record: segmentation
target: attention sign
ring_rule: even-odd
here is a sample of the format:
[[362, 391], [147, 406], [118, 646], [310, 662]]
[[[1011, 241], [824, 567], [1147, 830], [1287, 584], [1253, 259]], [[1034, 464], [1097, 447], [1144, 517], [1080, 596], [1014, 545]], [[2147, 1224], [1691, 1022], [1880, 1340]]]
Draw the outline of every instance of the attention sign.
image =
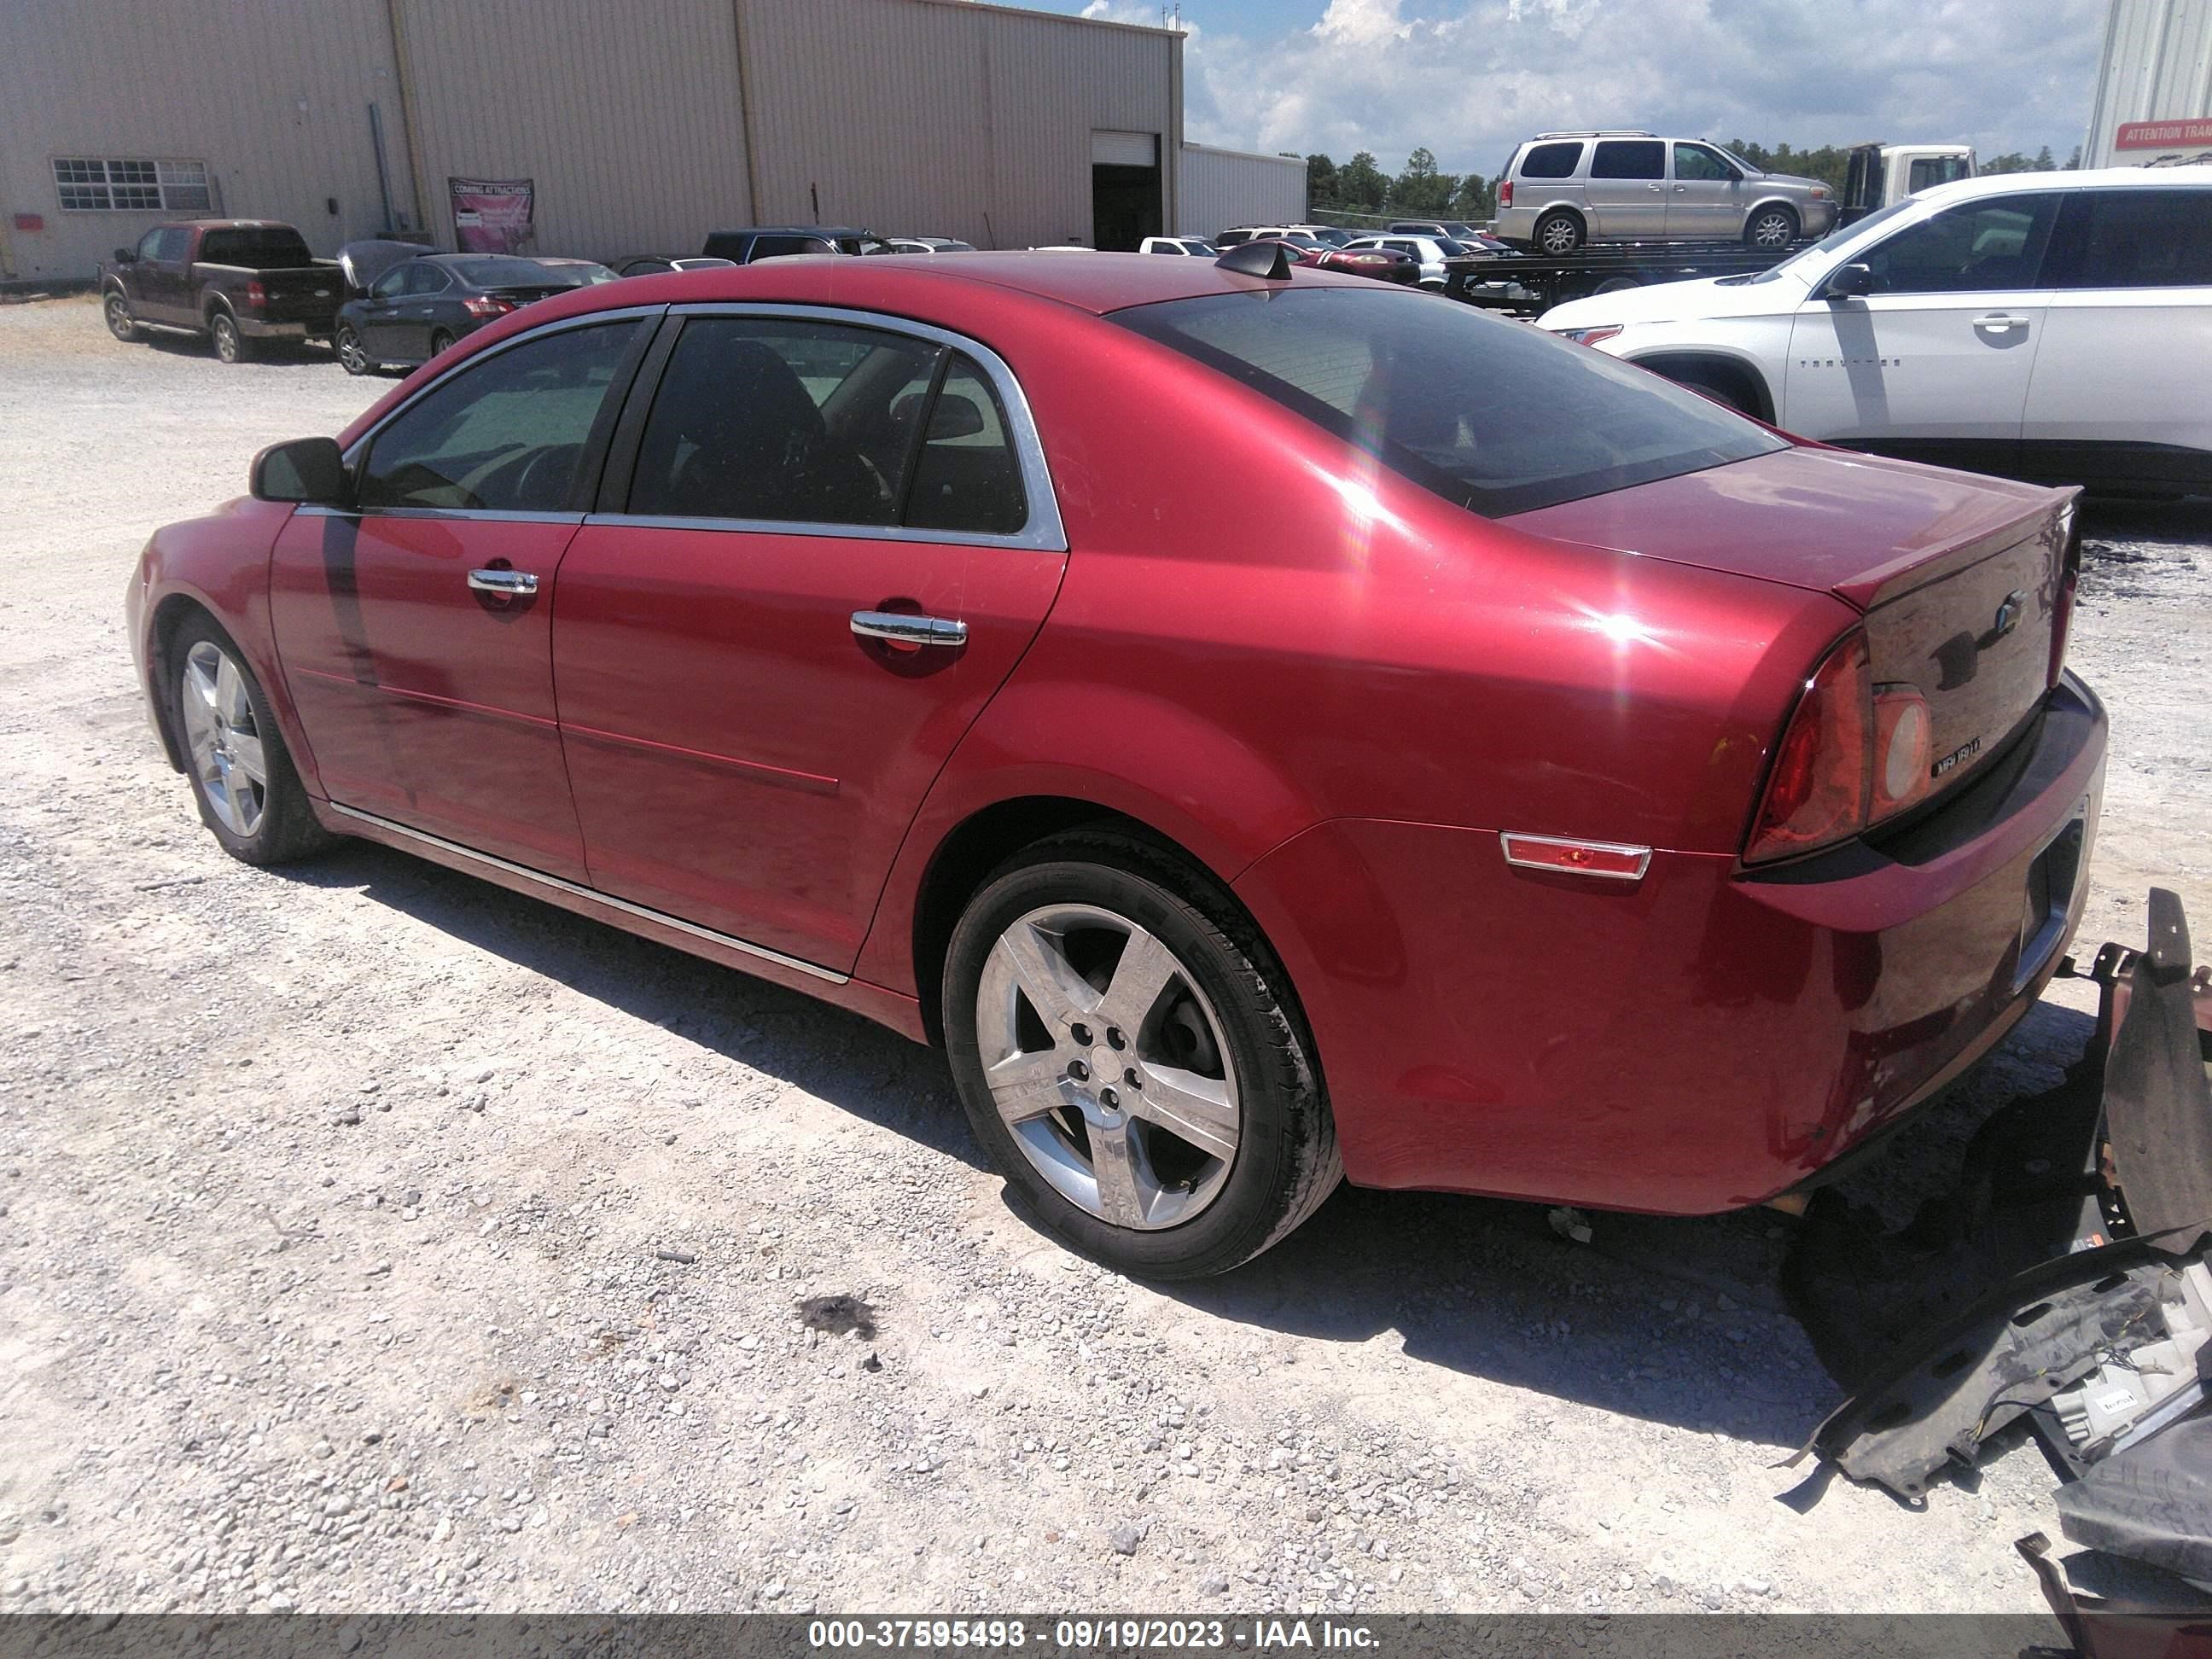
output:
[[2122, 149], [2158, 149], [2212, 143], [2212, 118], [2124, 123], [2118, 127], [2115, 139], [2115, 148]]

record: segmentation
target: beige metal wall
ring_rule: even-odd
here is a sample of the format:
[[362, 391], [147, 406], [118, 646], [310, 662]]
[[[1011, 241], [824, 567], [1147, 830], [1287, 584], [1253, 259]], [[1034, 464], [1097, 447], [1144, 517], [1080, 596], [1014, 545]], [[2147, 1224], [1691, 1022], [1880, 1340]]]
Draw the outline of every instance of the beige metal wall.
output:
[[[2139, 165], [2160, 155], [2159, 149], [2116, 149], [2113, 140], [2122, 124], [2212, 119], [2212, 0], [2112, 0], [2098, 86], [2083, 154], [2084, 167]], [[2174, 150], [2193, 155], [2209, 146], [2195, 143], [2172, 145]]]
[[1301, 159], [1185, 144], [1179, 150], [1178, 216], [1173, 222], [1176, 234], [1210, 237], [1227, 228], [1246, 225], [1278, 225], [1304, 222], [1307, 210], [1307, 173]]
[[[763, 222], [828, 222], [856, 223], [885, 234], [947, 234], [999, 248], [1091, 240], [1091, 131], [1107, 130], [1158, 134], [1164, 161], [1180, 148], [1179, 37], [1167, 33], [950, 0], [740, 0]], [[1176, 222], [1173, 167], [1163, 167], [1164, 224]]]
[[629, 252], [696, 253], [705, 228], [750, 221], [747, 151], [732, 0], [392, 0], [404, 58], [426, 204], [440, 245], [453, 246], [447, 178], [533, 178], [536, 186], [534, 252], [609, 258]]
[[216, 7], [158, 0], [0, 0], [0, 215], [41, 216], [43, 230], [8, 229], [5, 245], [17, 279], [69, 281], [89, 276], [94, 262], [171, 215], [155, 211], [62, 210], [50, 163], [55, 156], [204, 161], [223, 213], [290, 220], [321, 253], [384, 228], [367, 106], [381, 106], [398, 210], [412, 210], [404, 184], [407, 162], [389, 30], [382, 0], [223, 0]]

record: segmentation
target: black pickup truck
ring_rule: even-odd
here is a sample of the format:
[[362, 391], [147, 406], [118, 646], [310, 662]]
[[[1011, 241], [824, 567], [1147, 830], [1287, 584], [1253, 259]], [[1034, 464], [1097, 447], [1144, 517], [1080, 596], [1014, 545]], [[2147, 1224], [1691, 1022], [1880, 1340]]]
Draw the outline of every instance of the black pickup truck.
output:
[[248, 359], [258, 340], [328, 338], [347, 285], [336, 262], [315, 258], [297, 228], [280, 222], [252, 220], [202, 220], [167, 224], [149, 231], [134, 249], [117, 249], [112, 264], [102, 264], [99, 275], [106, 324], [118, 340], [135, 341], [150, 326], [205, 335], [221, 360], [230, 364]]

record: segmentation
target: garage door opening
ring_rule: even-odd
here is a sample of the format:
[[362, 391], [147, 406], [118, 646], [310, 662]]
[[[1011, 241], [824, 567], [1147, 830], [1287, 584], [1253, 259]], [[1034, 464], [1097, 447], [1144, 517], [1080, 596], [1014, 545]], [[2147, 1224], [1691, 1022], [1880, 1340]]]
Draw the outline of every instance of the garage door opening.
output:
[[1135, 252], [1144, 237], [1164, 234], [1164, 210], [1158, 135], [1099, 131], [1092, 134], [1093, 246], [1104, 250]]

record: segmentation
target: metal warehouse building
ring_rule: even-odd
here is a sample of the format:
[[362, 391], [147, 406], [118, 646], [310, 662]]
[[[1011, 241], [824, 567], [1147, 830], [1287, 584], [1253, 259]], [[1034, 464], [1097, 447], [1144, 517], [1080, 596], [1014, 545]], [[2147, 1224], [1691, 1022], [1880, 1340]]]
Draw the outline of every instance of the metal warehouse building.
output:
[[2142, 165], [2166, 157], [2191, 160], [2212, 150], [2212, 0], [2112, 0], [2090, 124], [2083, 144], [2082, 165], [2087, 167]]
[[754, 223], [850, 224], [886, 234], [943, 234], [998, 247], [1077, 242], [1114, 248], [1165, 228], [1199, 233], [1304, 212], [1304, 164], [1184, 144], [1179, 33], [953, 0], [9, 0], [0, 7], [0, 279], [70, 281], [163, 218], [210, 215], [289, 220], [323, 255], [349, 240], [397, 230], [455, 246], [451, 179], [532, 181], [533, 252], [606, 258], [634, 252], [695, 253], [709, 229]]

